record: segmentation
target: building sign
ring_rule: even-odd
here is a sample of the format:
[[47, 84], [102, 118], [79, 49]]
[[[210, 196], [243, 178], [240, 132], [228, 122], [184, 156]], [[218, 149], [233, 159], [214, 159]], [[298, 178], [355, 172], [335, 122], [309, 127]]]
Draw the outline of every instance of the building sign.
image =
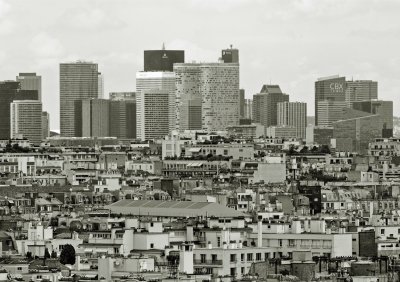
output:
[[344, 83], [340, 83], [336, 82], [334, 83], [330, 83], [330, 85], [329, 86], [332, 93], [342, 93], [344, 91], [343, 84]]

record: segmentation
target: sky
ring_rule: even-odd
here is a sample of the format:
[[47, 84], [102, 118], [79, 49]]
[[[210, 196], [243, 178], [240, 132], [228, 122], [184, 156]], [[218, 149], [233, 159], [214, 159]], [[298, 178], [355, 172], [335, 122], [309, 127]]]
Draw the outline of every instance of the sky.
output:
[[314, 82], [320, 77], [339, 74], [351, 79], [369, 79], [378, 81], [378, 98], [394, 101], [394, 115], [399, 116], [400, 106], [398, 87], [400, 83], [400, 21], [398, 17], [400, 1], [394, 0], [193, 0], [0, 0], [0, 80], [14, 80], [18, 72], [35, 72], [42, 76], [42, 93], [44, 110], [50, 112], [51, 130], [59, 130], [59, 63], [80, 60], [96, 62], [104, 77], [104, 90], [106, 98], [111, 91], [135, 91], [135, 73], [143, 69], [143, 49], [160, 49], [164, 41], [166, 49], [184, 49], [187, 62], [216, 62], [221, 54], [221, 50], [232, 45], [239, 49], [240, 65], [240, 87], [246, 90], [246, 99], [260, 91], [263, 84], [279, 84], [283, 92], [288, 93], [291, 101], [308, 102], [308, 115], [314, 115]]

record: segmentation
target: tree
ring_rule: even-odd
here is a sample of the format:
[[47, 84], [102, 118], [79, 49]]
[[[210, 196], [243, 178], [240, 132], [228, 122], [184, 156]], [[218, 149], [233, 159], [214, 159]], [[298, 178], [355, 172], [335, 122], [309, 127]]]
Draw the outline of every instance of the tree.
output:
[[63, 265], [67, 264], [74, 265], [75, 263], [76, 258], [75, 257], [75, 250], [73, 246], [69, 244], [66, 244], [62, 250], [61, 254], [60, 255], [60, 263], [65, 264]]
[[78, 232], [82, 230], [83, 226], [83, 225], [80, 221], [76, 220], [75, 220], [71, 222], [69, 227], [70, 229], [71, 235], [71, 237], [73, 232]]
[[46, 259], [51, 257], [49, 252], [48, 248], [45, 248], [44, 258]]
[[53, 250], [51, 254], [51, 258], [57, 258], [57, 253]]
[[330, 150], [328, 145], [322, 145], [321, 148], [321, 153], [326, 154], [330, 154]]
[[45, 248], [44, 256], [43, 261], [43, 266], [47, 265], [46, 264], [46, 261], [49, 257], [50, 259], [50, 254], [48, 248]]

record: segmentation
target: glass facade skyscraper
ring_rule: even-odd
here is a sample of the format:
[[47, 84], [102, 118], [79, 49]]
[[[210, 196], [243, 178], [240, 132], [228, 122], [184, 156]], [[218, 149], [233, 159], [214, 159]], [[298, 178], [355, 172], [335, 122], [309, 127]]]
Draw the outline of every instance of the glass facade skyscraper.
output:
[[78, 61], [73, 63], [61, 63], [60, 66], [60, 130], [61, 136], [67, 137], [80, 136], [75, 126], [75, 120], [76, 116], [75, 111], [75, 101], [91, 98], [98, 98], [98, 81], [99, 73], [97, 64], [88, 62], [82, 62]]

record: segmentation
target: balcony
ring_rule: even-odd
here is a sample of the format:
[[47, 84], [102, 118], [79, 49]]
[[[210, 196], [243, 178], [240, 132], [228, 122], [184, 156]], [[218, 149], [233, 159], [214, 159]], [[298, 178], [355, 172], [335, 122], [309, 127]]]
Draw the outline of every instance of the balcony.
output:
[[196, 259], [198, 260], [194, 260], [194, 265], [201, 265], [206, 266], [221, 265], [223, 264], [222, 260], [200, 260]]

